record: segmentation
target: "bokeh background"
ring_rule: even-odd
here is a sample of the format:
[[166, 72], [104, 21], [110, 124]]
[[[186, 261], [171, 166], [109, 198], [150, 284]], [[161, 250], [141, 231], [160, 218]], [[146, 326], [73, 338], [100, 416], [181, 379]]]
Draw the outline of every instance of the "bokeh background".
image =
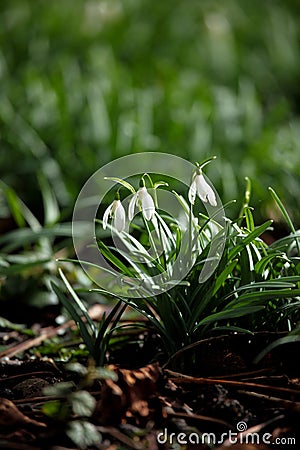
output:
[[129, 153], [148, 151], [169, 152], [197, 162], [211, 155], [218, 155], [218, 161], [210, 166], [208, 173], [224, 202], [234, 199], [242, 201], [246, 176], [251, 177], [253, 188], [252, 201], [258, 221], [277, 214], [267, 188], [271, 185], [278, 193], [299, 229], [300, 223], [300, 38], [300, 2], [296, 0], [185, 0], [162, 1], [144, 0], [50, 0], [0, 0], [0, 177], [7, 185], [12, 186], [30, 208], [38, 214], [41, 207], [39, 178], [42, 174], [53, 188], [60, 205], [68, 215], [83, 184], [94, 171], [109, 161]]

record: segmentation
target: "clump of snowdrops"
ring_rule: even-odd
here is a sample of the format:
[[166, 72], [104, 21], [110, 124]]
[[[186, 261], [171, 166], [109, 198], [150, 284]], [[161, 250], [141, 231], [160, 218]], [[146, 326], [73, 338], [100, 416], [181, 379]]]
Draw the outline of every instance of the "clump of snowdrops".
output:
[[[158, 191], [170, 189], [166, 180], [156, 182], [146, 173], [137, 180], [137, 187], [125, 180], [114, 178], [116, 185], [115, 197], [97, 224], [104, 229], [110, 229], [118, 245], [107, 245], [101, 238], [98, 242], [99, 250], [112, 269], [94, 266], [107, 278], [105, 288], [96, 288], [92, 290], [116, 300], [112, 313], [97, 326], [89, 317], [84, 305], [62, 273], [63, 280], [72, 296], [72, 301], [55, 285], [55, 291], [78, 325], [84, 342], [97, 363], [103, 364], [112, 336], [125, 326], [119, 323], [126, 306], [130, 306], [147, 320], [139, 325], [157, 334], [161, 341], [161, 349], [167, 358], [183, 348], [208, 336], [232, 332], [252, 332], [265, 329], [290, 331], [295, 329], [299, 320], [300, 290], [300, 268], [298, 235], [281, 201], [271, 188], [271, 194], [281, 210], [291, 229], [291, 234], [269, 246], [261, 237], [272, 227], [271, 219], [256, 227], [249, 202], [251, 186], [247, 178], [245, 200], [239, 216], [234, 221], [224, 216], [229, 204], [222, 206], [214, 189], [204, 174], [204, 168], [215, 158], [211, 158], [200, 164], [196, 164], [186, 196], [171, 191], [178, 205], [176, 218], [160, 207]], [[131, 198], [126, 207], [121, 199], [129, 191]]]

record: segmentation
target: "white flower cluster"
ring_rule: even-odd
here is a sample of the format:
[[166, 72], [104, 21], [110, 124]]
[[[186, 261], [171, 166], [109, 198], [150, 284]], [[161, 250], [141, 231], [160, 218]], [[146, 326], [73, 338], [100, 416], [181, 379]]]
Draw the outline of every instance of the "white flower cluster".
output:
[[[149, 221], [153, 218], [155, 211], [155, 207], [154, 202], [151, 196], [148, 192], [145, 186], [141, 186], [138, 190], [133, 196], [129, 204], [128, 215], [129, 221], [133, 220], [135, 207], [138, 203], [141, 206], [142, 212], [145, 218]], [[126, 212], [119, 198], [113, 201], [113, 202], [105, 211], [103, 217], [103, 228], [106, 229], [109, 217], [113, 218], [113, 225], [119, 233], [125, 229]]]
[[[208, 184], [203, 175], [201, 169], [198, 168], [196, 172], [193, 175], [188, 194], [188, 198], [192, 206], [195, 202], [196, 194], [200, 198], [203, 203], [208, 203], [212, 206], [217, 206], [216, 196], [211, 186]], [[133, 220], [135, 208], [138, 205], [147, 221], [151, 221], [155, 213], [155, 205], [153, 199], [145, 186], [141, 186], [133, 196], [129, 203], [128, 214], [129, 221]], [[105, 211], [103, 217], [103, 229], [106, 229], [109, 217], [113, 219], [113, 226], [119, 233], [125, 230], [126, 215], [125, 210], [121, 202], [118, 193], [116, 198], [108, 207]]]

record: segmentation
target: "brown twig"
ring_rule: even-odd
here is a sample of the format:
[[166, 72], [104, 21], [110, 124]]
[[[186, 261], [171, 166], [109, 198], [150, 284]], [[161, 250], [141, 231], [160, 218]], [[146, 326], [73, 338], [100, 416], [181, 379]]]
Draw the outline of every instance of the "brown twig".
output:
[[5, 350], [0, 353], [0, 359], [5, 358], [3, 357], [10, 358], [15, 356], [19, 353], [21, 353], [33, 347], [39, 346], [42, 342], [57, 335], [62, 330], [70, 328], [76, 324], [71, 320], [57, 327], [48, 327], [40, 330], [40, 335], [34, 338], [26, 340], [10, 348]]
[[35, 377], [48, 376], [53, 375], [53, 372], [49, 371], [37, 371], [35, 372], [29, 372], [15, 375], [9, 376], [2, 378], [0, 378], [0, 383], [4, 383], [4, 384], [8, 382], [8, 383], [12, 381], [16, 381], [20, 379], [27, 379], [31, 377]]
[[221, 375], [208, 377], [208, 378], [215, 379], [215, 378], [220, 379], [232, 379], [248, 377], [251, 378], [258, 375], [263, 374], [265, 374], [270, 372], [275, 369], [271, 367], [267, 368], [265, 368], [257, 370], [252, 371], [242, 372], [231, 374]]
[[300, 414], [300, 403], [289, 400], [283, 399], [276, 397], [249, 391], [239, 390], [236, 392], [241, 395], [243, 395], [272, 403], [276, 404], [277, 407], [281, 407], [293, 412], [294, 413]]
[[241, 388], [245, 390], [263, 390], [267, 392], [273, 392], [292, 395], [300, 396], [300, 390], [286, 388], [282, 387], [272, 386], [261, 384], [231, 380], [219, 379], [203, 378], [199, 378], [185, 375], [175, 372], [168, 370], [164, 370], [167, 374], [171, 375], [171, 379], [173, 383], [181, 384], [192, 383], [205, 385], [210, 384], [210, 385], [221, 384], [229, 387], [236, 388]]

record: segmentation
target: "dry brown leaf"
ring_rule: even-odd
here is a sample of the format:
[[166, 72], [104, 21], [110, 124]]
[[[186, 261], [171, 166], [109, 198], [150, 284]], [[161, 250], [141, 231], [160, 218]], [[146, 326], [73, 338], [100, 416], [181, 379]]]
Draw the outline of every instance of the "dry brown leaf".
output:
[[118, 380], [114, 381], [110, 379], [104, 381], [101, 392], [101, 397], [96, 407], [95, 416], [96, 420], [103, 424], [118, 424], [126, 416], [128, 417], [133, 416], [142, 418], [146, 418], [149, 414], [149, 407], [148, 400], [156, 392], [157, 382], [161, 374], [158, 364], [151, 364], [136, 370], [121, 369], [113, 365], [108, 367], [118, 375]]
[[0, 398], [0, 426], [25, 427], [23, 428], [32, 427], [46, 427], [46, 424], [34, 420], [23, 414], [17, 407], [13, 402], [5, 398]]

